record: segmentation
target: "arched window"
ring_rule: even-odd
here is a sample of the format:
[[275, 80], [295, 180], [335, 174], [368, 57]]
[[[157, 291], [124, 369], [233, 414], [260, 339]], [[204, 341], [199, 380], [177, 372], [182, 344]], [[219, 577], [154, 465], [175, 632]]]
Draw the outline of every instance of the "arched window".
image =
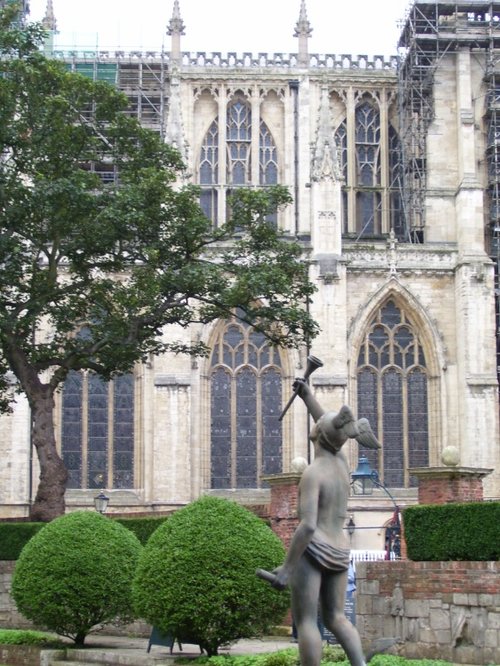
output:
[[62, 414], [61, 435], [61, 454], [69, 475], [67, 487], [72, 489], [123, 488], [134, 488], [134, 377], [130, 374], [118, 377], [108, 383], [93, 373], [70, 371], [63, 387], [61, 399]]
[[355, 116], [355, 138], [356, 190], [356, 231], [360, 237], [381, 234], [381, 211], [382, 207], [381, 192], [380, 113], [371, 100], [366, 99], [356, 107]]
[[405, 231], [403, 202], [401, 194], [403, 183], [403, 172], [402, 149], [400, 140], [398, 135], [394, 128], [390, 125], [389, 130], [389, 167], [390, 189], [389, 193], [390, 201], [390, 223], [396, 237], [400, 241], [408, 241]]
[[[221, 209], [228, 215], [227, 199], [235, 187], [262, 186], [270, 186], [278, 183], [278, 164], [276, 144], [267, 124], [261, 119], [253, 119], [251, 106], [242, 92], [236, 94], [228, 105], [225, 119], [216, 118], [209, 127], [201, 146], [198, 178], [201, 189], [201, 205], [205, 214], [217, 225], [223, 221], [219, 219]], [[218, 128], [225, 123], [225, 145], [221, 145], [221, 136]], [[252, 132], [258, 133], [258, 152], [254, 149], [255, 143], [252, 139]], [[222, 150], [225, 154], [225, 173], [223, 171], [219, 157]], [[276, 222], [276, 216], [269, 219]], [[258, 169], [252, 168], [255, 163]]]
[[278, 350], [270, 346], [262, 334], [233, 318], [226, 325], [216, 340], [211, 356], [210, 369], [211, 415], [211, 487], [215, 489], [236, 488], [260, 488], [262, 475], [280, 473], [282, 469], [282, 430], [279, 418], [282, 401], [282, 368]]
[[348, 229], [348, 191], [347, 187], [348, 179], [348, 157], [347, 130], [346, 121], [344, 120], [336, 130], [334, 135], [337, 149], [337, 153], [339, 157], [339, 164], [344, 183], [342, 190], [342, 228], [344, 233], [347, 233]]
[[428, 376], [425, 357], [418, 333], [410, 319], [392, 300], [388, 300], [376, 313], [369, 325], [358, 356], [357, 373], [357, 400], [358, 414], [367, 418], [383, 444], [382, 451], [363, 450], [363, 455], [367, 455], [373, 468], [378, 470], [384, 484], [390, 487], [406, 487], [414, 484], [414, 480], [409, 478], [408, 468], [428, 466], [428, 409], [427, 390]]

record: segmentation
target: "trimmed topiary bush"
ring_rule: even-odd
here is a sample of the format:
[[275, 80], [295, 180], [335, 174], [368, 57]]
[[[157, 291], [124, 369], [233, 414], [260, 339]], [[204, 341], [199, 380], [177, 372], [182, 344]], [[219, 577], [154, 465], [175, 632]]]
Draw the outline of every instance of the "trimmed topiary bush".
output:
[[188, 642], [197, 643], [210, 655], [217, 654], [219, 647], [239, 639], [261, 635], [273, 625], [281, 622], [289, 606], [288, 593], [275, 591], [271, 586], [256, 577], [255, 570], [260, 567], [271, 570], [283, 562], [285, 552], [281, 541], [263, 521], [245, 508], [233, 502], [215, 497], [203, 497], [175, 513], [154, 532], [142, 552], [133, 586], [134, 601], [137, 614], [166, 634]]
[[92, 512], [75, 512], [60, 517], [45, 525], [24, 547], [17, 562], [12, 581], [12, 594], [19, 611], [37, 625], [72, 639], [79, 645], [83, 644], [86, 636], [94, 626], [118, 620], [126, 621], [132, 619], [131, 583], [142, 546], [134, 534], [121, 525], [99, 514]]

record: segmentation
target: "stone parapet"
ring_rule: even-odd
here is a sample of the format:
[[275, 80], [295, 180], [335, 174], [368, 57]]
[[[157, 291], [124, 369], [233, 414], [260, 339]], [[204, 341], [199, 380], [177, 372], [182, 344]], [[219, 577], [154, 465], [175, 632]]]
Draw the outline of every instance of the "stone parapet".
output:
[[[389, 72], [395, 77], [399, 60], [398, 56], [337, 54], [309, 54], [306, 65], [300, 64], [298, 54], [279, 52], [275, 53], [227, 52], [229, 53], [196, 51], [197, 52], [182, 52], [180, 59], [180, 63], [183, 68], [218, 68], [254, 69], [262, 68], [293, 69], [303, 67], [307, 69], [362, 70]], [[135, 62], [144, 60], [162, 62], [168, 64], [172, 63], [171, 53], [166, 51], [138, 50], [123, 50], [119, 49], [101, 50], [90, 47], [82, 47], [78, 49], [54, 50], [52, 54], [54, 58], [63, 59], [96, 60], [101, 62], [118, 61], [126, 61]]]
[[464, 467], [448, 467], [410, 468], [410, 473], [418, 478], [418, 496], [419, 504], [442, 504], [454, 502], [479, 502], [484, 500], [483, 487], [483, 478], [492, 472], [492, 469]]

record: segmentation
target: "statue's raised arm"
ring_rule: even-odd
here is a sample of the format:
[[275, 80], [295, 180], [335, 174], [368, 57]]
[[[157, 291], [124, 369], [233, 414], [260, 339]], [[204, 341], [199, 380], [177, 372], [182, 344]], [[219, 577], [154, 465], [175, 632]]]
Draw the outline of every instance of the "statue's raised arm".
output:
[[358, 631], [345, 616], [344, 609], [350, 553], [344, 527], [347, 516], [350, 480], [350, 470], [341, 446], [351, 437], [367, 448], [377, 449], [381, 447], [366, 418], [356, 419], [350, 407], [344, 405], [338, 412], [327, 411], [320, 405], [307, 381], [303, 378], [294, 380], [292, 400], [298, 395], [303, 401], [315, 423], [311, 429], [310, 438], [315, 448], [313, 461], [303, 472], [299, 486], [298, 525], [291, 540], [284, 563], [272, 572], [258, 570], [257, 574], [279, 590], [290, 584], [292, 596], [292, 613], [297, 629], [301, 666], [319, 666], [321, 659], [321, 636], [317, 627], [317, 612], [319, 603], [324, 624], [336, 637], [344, 649], [352, 666], [365, 666], [365, 660]]

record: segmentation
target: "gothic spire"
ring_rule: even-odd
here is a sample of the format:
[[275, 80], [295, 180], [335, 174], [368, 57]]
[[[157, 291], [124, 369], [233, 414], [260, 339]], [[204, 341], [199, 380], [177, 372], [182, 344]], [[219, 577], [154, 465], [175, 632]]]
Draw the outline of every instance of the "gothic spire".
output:
[[336, 142], [333, 134], [332, 127], [329, 95], [327, 86], [323, 85], [321, 91], [321, 97], [320, 106], [318, 114], [318, 124], [316, 144], [314, 148], [312, 170], [312, 179], [315, 181], [327, 180], [336, 181], [340, 180], [341, 176]]
[[167, 35], [171, 37], [171, 56], [172, 60], [179, 61], [180, 57], [180, 37], [185, 34], [184, 30], [185, 26], [181, 17], [180, 12], [179, 0], [174, 0], [172, 16], [167, 26]]
[[304, 66], [308, 64], [308, 40], [313, 30], [307, 17], [306, 4], [305, 0], [301, 0], [299, 19], [296, 24], [294, 36], [299, 38], [299, 51], [298, 56], [299, 64]]
[[53, 0], [47, 0], [47, 3], [45, 15], [42, 21], [42, 25], [48, 30], [53, 32], [57, 32], [57, 24], [54, 11], [53, 4]]
[[185, 26], [181, 17], [180, 12], [179, 0], [174, 0], [173, 10], [172, 17], [169, 22], [167, 28], [167, 35], [184, 35]]

